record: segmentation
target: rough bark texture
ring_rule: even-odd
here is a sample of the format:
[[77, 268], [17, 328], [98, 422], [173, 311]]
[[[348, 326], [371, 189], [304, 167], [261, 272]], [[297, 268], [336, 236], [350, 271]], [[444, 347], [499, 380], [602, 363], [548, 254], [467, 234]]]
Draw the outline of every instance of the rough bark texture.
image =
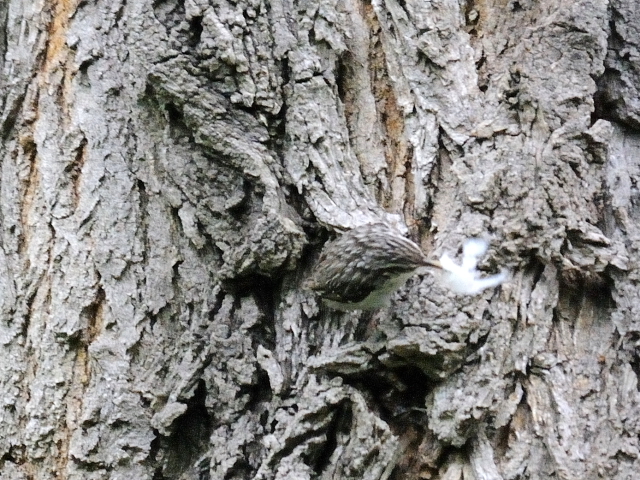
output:
[[[280, 0], [97, 0], [10, 0], [0, 3], [0, 142], [0, 479], [397, 479], [637, 479], [640, 450], [640, 299], [637, 255], [640, 244], [640, 17], [635, 0], [526, 0], [466, 2], [449, 0], [328, 0], [291, 2]], [[398, 292], [390, 308], [370, 314], [323, 311], [315, 297], [300, 288], [325, 240], [339, 230], [381, 219], [401, 226], [428, 251], [454, 251], [466, 236], [488, 235], [493, 245], [483, 265], [488, 271], [508, 266], [513, 278], [501, 288], [473, 298], [450, 295], [429, 276], [417, 276]]]

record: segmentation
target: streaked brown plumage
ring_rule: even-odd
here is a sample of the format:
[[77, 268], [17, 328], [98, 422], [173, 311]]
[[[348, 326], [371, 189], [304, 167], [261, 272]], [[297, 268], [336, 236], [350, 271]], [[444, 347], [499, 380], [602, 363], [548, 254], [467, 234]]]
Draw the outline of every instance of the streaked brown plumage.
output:
[[333, 241], [326, 244], [311, 277], [306, 283], [306, 287], [317, 292], [329, 306], [341, 310], [368, 310], [383, 307], [393, 293], [401, 286], [421, 267], [431, 267], [440, 268], [439, 262], [427, 259], [418, 245], [406, 238], [394, 228], [382, 223], [376, 223], [360, 226], [348, 231]]

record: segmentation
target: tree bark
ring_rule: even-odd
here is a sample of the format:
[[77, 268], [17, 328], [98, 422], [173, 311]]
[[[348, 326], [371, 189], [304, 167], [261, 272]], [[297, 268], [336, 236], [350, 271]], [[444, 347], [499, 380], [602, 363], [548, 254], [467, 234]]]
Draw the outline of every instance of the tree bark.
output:
[[[8, 0], [0, 5], [0, 146], [0, 479], [323, 479], [634, 479], [638, 473], [640, 334], [637, 251], [640, 246], [640, 15], [633, 0], [369, 1], [156, 0], [152, 1]], [[429, 275], [416, 275], [396, 294], [390, 307], [371, 313], [330, 311], [303, 286], [325, 241], [344, 229], [379, 220], [397, 225], [434, 256], [455, 252], [466, 237], [481, 236], [492, 242], [481, 267], [490, 272], [507, 266], [512, 276], [502, 287], [474, 297], [454, 296]]]

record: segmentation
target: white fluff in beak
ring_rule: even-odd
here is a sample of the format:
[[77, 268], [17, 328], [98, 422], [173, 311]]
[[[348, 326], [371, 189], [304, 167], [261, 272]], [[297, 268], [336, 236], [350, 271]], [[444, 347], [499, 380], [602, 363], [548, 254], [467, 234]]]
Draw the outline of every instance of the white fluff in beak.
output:
[[504, 270], [499, 274], [482, 278], [480, 278], [480, 272], [476, 269], [480, 257], [486, 252], [488, 245], [486, 241], [476, 238], [466, 240], [463, 246], [463, 251], [462, 260], [460, 265], [456, 264], [445, 252], [440, 258], [440, 263], [443, 270], [442, 277], [442, 283], [448, 288], [456, 293], [468, 295], [475, 295], [488, 288], [496, 287], [505, 281], [508, 276], [507, 272]]

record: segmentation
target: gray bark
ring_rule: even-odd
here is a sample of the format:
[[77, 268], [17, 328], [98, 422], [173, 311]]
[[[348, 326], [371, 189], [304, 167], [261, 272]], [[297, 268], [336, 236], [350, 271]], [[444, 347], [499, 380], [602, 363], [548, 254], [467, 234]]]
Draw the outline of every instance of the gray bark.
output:
[[[559, 479], [633, 479], [638, 473], [640, 334], [638, 281], [640, 148], [640, 15], [633, 0], [471, 2], [399, 0], [294, 2], [250, 0], [54, 1], [9, 0], [0, 5], [0, 383], [0, 479]], [[325, 240], [338, 231], [380, 219], [400, 226], [434, 256], [457, 249], [465, 237], [484, 235], [493, 245], [482, 265], [489, 272], [506, 265], [513, 274], [503, 287], [472, 298], [452, 295], [428, 275], [416, 276], [396, 294], [390, 307], [370, 314], [331, 312], [302, 287]]]

